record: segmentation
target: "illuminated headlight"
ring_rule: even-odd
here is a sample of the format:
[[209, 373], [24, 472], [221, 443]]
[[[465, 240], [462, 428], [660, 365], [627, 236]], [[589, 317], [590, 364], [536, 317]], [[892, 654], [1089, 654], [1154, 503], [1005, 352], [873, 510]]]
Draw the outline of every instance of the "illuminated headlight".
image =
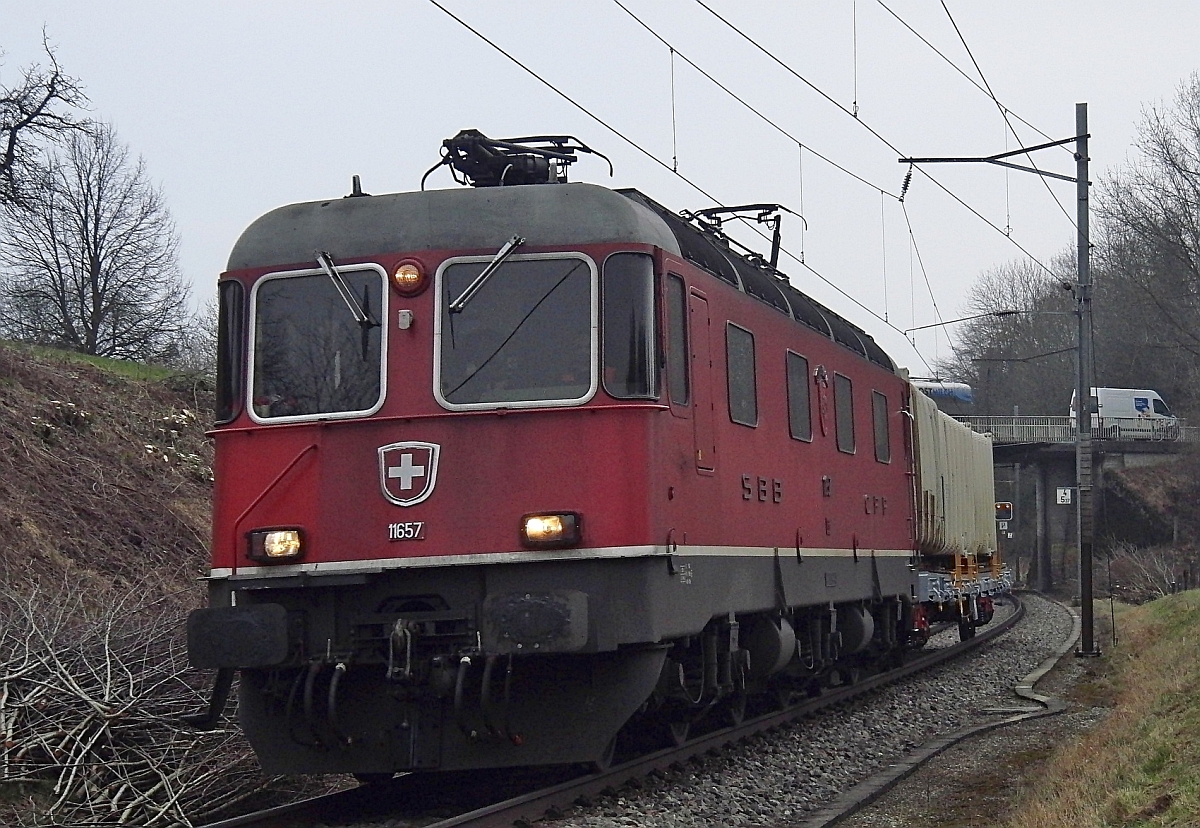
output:
[[301, 557], [304, 551], [304, 537], [301, 529], [275, 529], [273, 530], [250, 532], [249, 537], [249, 557], [254, 560], [263, 561], [282, 561], [295, 559]]
[[523, 545], [533, 548], [551, 548], [575, 546], [581, 542], [581, 515], [573, 512], [533, 514], [523, 516], [521, 522], [521, 538]]
[[391, 279], [394, 286], [399, 293], [404, 296], [414, 296], [419, 293], [425, 288], [427, 280], [421, 263], [415, 260], [406, 260], [397, 264], [392, 273]]

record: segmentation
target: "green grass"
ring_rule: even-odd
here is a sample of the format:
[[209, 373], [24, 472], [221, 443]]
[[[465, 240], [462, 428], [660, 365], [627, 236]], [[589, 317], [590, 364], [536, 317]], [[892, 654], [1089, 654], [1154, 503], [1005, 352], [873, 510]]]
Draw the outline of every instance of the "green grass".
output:
[[1200, 826], [1200, 590], [1167, 597], [1140, 607], [1123, 608], [1119, 613], [1120, 644], [1098, 662], [1088, 688], [1073, 697], [1077, 703], [1111, 694], [1116, 706], [1098, 726], [1056, 749], [1027, 801], [1016, 810], [1022, 815], [1009, 821], [1010, 828], [1048, 828], [1052, 826]]
[[43, 346], [32, 345], [4, 340], [0, 340], [0, 346], [13, 350], [29, 352], [41, 358], [64, 363], [89, 364], [123, 377], [135, 380], [144, 380], [153, 381], [166, 379], [179, 374], [178, 370], [167, 366], [136, 362], [80, 353], [73, 351]]

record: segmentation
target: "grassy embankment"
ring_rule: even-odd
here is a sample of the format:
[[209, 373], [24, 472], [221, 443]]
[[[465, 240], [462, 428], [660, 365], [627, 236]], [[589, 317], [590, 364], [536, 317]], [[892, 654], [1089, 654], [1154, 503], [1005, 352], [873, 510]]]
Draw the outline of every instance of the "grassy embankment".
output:
[[1098, 664], [1099, 679], [1077, 689], [1077, 693], [1111, 696], [1115, 708], [1101, 723], [1074, 741], [1056, 749], [1025, 804], [1016, 808], [1022, 815], [1008, 822], [1010, 828], [1045, 828], [1065, 826], [1200, 826], [1200, 591], [1190, 591], [1135, 607], [1125, 607], [1118, 615], [1119, 643]]
[[7, 340], [0, 340], [0, 346], [18, 353], [24, 352], [41, 361], [46, 362], [89, 364], [130, 380], [141, 381], [161, 381], [178, 374], [176, 370], [167, 366], [123, 360], [85, 354], [67, 350], [19, 343]]

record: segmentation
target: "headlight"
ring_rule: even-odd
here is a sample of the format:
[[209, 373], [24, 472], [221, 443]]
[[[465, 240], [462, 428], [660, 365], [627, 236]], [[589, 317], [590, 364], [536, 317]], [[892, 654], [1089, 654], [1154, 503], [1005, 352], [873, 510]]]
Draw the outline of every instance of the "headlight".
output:
[[249, 541], [249, 556], [252, 560], [274, 562], [296, 559], [304, 554], [304, 532], [296, 527], [295, 529], [277, 529], [251, 532], [248, 537]]
[[524, 546], [534, 548], [554, 548], [574, 546], [581, 542], [581, 515], [573, 512], [557, 513], [533, 514], [523, 516], [521, 520], [521, 540]]
[[402, 261], [396, 265], [392, 273], [391, 279], [394, 286], [399, 293], [404, 296], [414, 296], [420, 293], [425, 287], [427, 283], [425, 272], [420, 262], [412, 259]]

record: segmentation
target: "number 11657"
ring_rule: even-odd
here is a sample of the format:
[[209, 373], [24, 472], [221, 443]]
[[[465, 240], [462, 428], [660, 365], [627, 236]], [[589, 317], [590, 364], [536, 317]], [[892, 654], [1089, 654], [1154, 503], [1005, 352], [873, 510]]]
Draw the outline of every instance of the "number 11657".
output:
[[402, 522], [388, 524], [388, 541], [424, 540], [425, 536], [425, 522]]

